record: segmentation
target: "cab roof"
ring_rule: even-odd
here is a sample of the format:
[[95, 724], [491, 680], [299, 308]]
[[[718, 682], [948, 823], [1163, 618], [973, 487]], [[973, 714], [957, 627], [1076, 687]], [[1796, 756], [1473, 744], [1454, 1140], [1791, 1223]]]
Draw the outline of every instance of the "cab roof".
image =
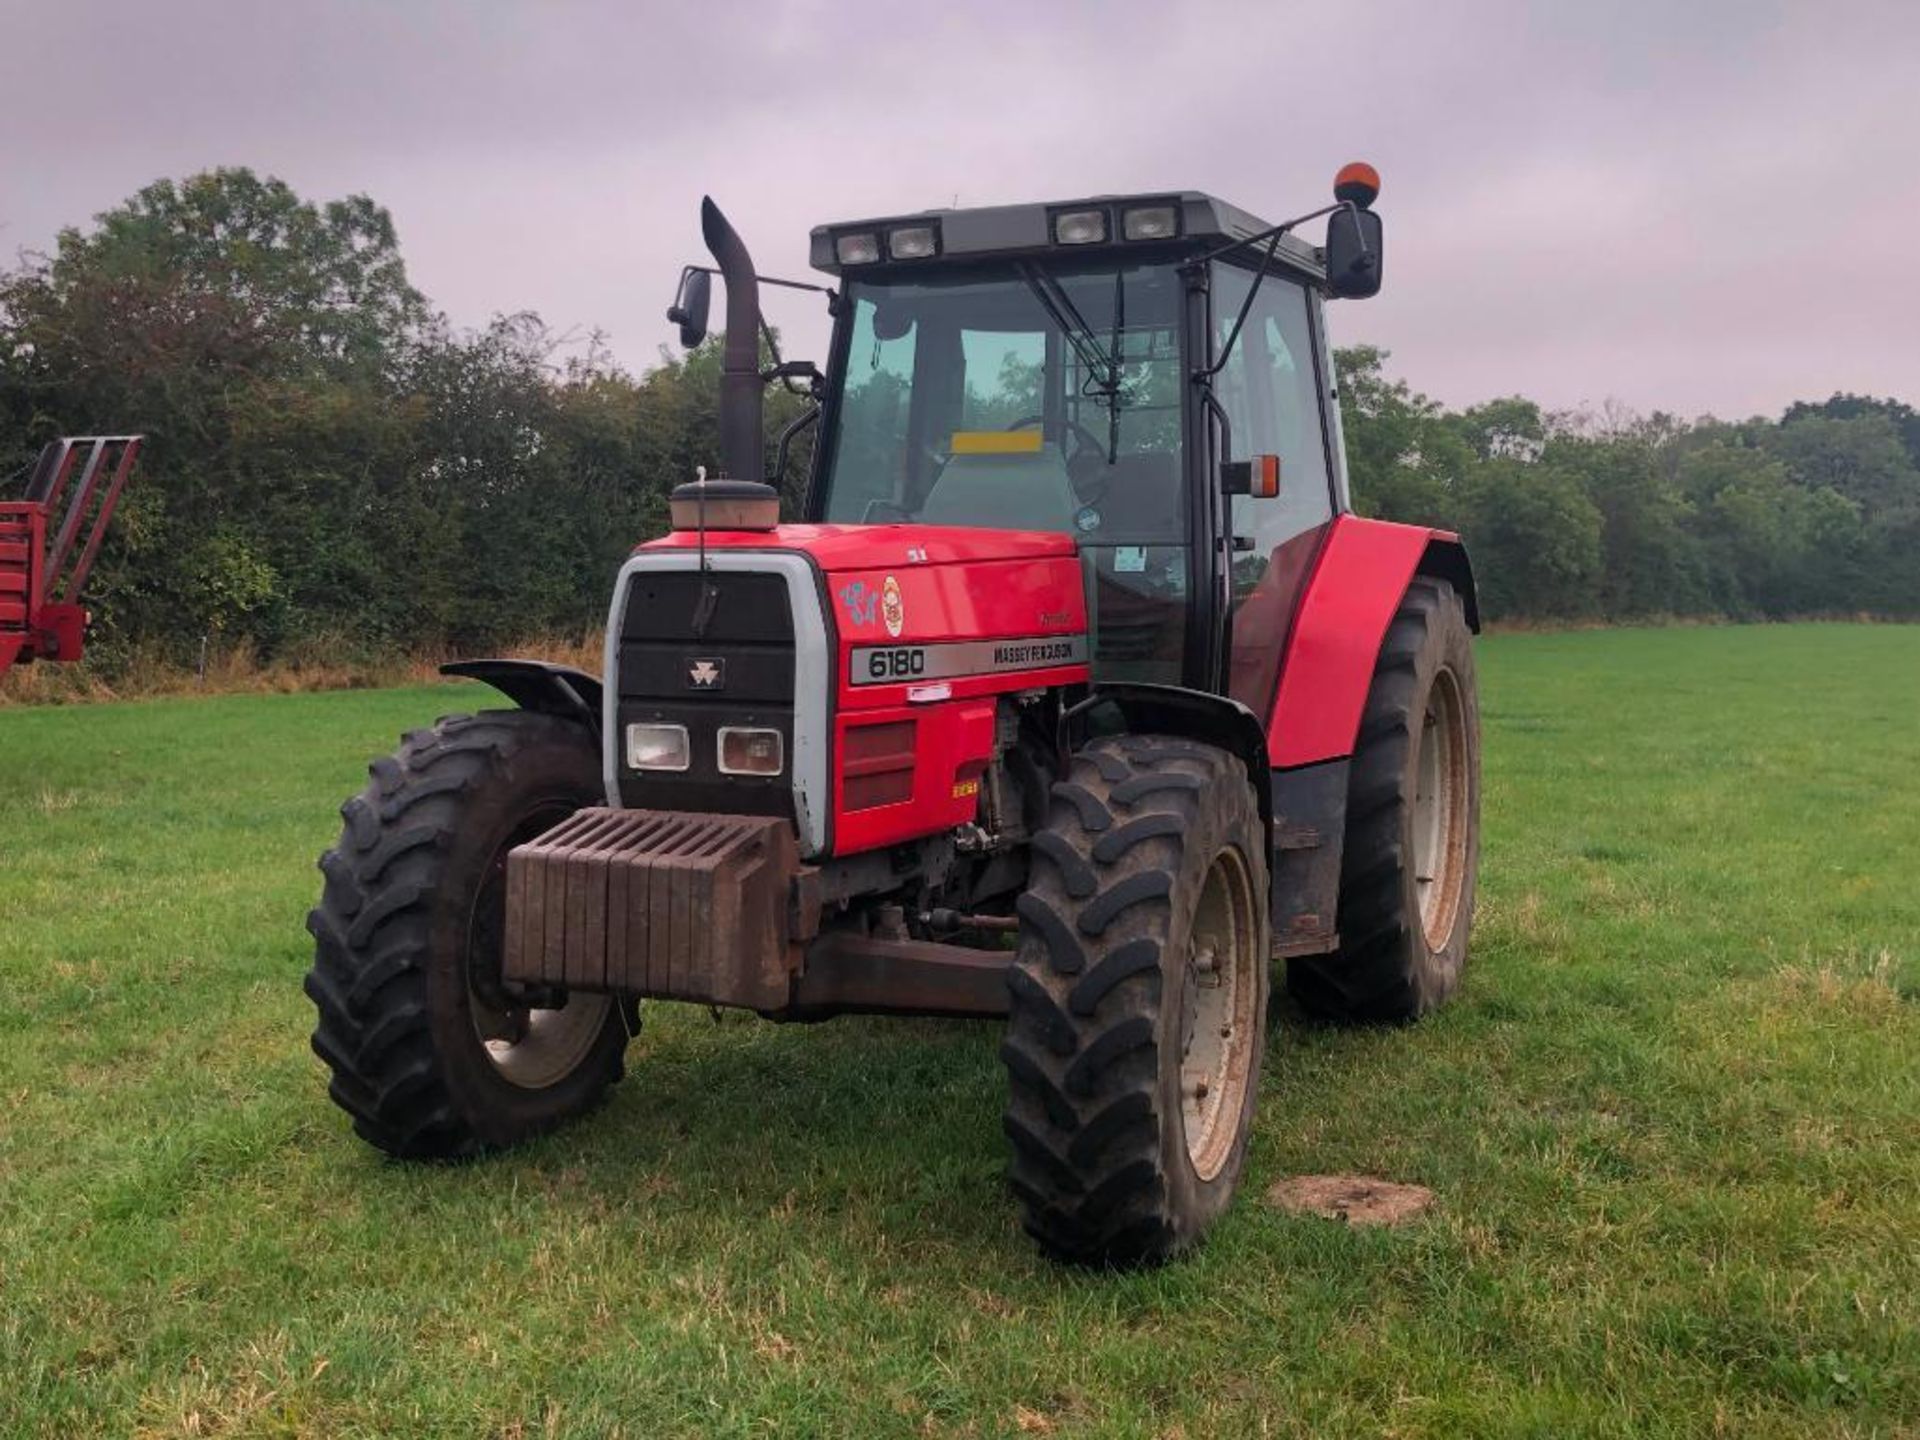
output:
[[[978, 207], [938, 209], [820, 225], [810, 231], [810, 265], [833, 275], [883, 270], [898, 272], [950, 262], [1008, 256], [1059, 255], [1078, 259], [1147, 248], [1205, 250], [1269, 230], [1271, 223], [1202, 191], [1183, 191], [1097, 196], [1059, 201]], [[1170, 239], [1130, 240], [1123, 238], [1126, 212], [1169, 206], [1177, 212], [1176, 232]], [[886, 237], [892, 230], [929, 226], [937, 230], [936, 251], [932, 257], [897, 261], [886, 258]], [[1095, 210], [1106, 213], [1105, 242], [1066, 244], [1055, 240], [1055, 221], [1060, 215]], [[1289, 233], [1280, 238], [1275, 260], [1316, 280], [1324, 278], [1323, 251]], [[883, 253], [877, 262], [842, 265], [835, 244], [841, 236], [865, 234], [877, 237]], [[1249, 258], [1266, 247], [1249, 250]]]

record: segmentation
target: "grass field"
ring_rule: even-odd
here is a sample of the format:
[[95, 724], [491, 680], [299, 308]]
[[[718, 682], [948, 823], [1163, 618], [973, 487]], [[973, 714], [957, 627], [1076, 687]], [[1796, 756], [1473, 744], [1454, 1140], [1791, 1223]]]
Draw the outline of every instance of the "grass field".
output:
[[[307, 1048], [305, 913], [340, 801], [402, 728], [479, 700], [463, 688], [227, 698], [0, 712], [0, 1435], [1177, 1435], [1916, 1435], [1920, 1413], [1920, 628], [1816, 626], [1499, 636], [1481, 644], [1487, 770], [1481, 912], [1464, 996], [1413, 1030], [1358, 1033], [1280, 1022], [1241, 1201], [1200, 1256], [1155, 1273], [1103, 1278], [1053, 1269], [1018, 1234], [1003, 1186], [994, 1026], [848, 1019], [809, 1029], [654, 1006], [613, 1101], [584, 1124], [521, 1152], [453, 1169], [389, 1164], [353, 1138]], [[1439, 1206], [1407, 1229], [1362, 1232], [1260, 1203], [1280, 1176], [1354, 1170], [1433, 1186]]]

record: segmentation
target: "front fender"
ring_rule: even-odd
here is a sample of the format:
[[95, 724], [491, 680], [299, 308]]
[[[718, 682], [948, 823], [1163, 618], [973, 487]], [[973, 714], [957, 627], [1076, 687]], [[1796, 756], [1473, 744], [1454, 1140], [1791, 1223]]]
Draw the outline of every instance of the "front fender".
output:
[[1257, 798], [1263, 822], [1272, 823], [1272, 792], [1266, 738], [1257, 715], [1236, 700], [1183, 687], [1142, 683], [1109, 683], [1100, 685], [1064, 716], [1070, 748], [1077, 748], [1086, 738], [1105, 733], [1177, 734], [1230, 751], [1244, 761]]
[[521, 708], [583, 723], [598, 746], [600, 740], [603, 690], [601, 679], [574, 668], [527, 659], [491, 658], [450, 662], [439, 667], [442, 675], [479, 680], [504, 694]]

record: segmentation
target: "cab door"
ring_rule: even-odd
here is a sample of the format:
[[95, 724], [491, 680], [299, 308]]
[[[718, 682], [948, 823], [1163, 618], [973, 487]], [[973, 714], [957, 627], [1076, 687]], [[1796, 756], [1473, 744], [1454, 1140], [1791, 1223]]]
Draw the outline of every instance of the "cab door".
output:
[[[1228, 518], [1232, 537], [1227, 692], [1261, 716], [1271, 712], [1281, 656], [1298, 595], [1344, 491], [1337, 421], [1333, 419], [1333, 382], [1320, 329], [1319, 296], [1304, 284], [1272, 272], [1261, 281], [1232, 352], [1214, 381], [1214, 395], [1229, 417], [1228, 453], [1221, 460], [1241, 461], [1268, 453], [1280, 457], [1280, 494], [1270, 498], [1231, 496]], [[1210, 298], [1215, 347], [1224, 344], [1254, 279], [1253, 272], [1234, 264], [1217, 264]]]

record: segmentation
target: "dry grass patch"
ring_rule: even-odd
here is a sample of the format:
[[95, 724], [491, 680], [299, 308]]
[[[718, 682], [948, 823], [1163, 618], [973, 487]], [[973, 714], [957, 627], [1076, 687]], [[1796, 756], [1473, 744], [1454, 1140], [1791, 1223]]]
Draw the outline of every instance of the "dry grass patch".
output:
[[[203, 666], [148, 652], [68, 665], [44, 663], [15, 666], [0, 678], [0, 709], [18, 706], [67, 705], [192, 695], [299, 693], [390, 688], [438, 681], [440, 664], [461, 657], [451, 653], [375, 654], [339, 637], [312, 636], [271, 660], [263, 660], [250, 644], [211, 649]], [[566, 665], [598, 675], [603, 660], [603, 632], [597, 628], [577, 634], [534, 636], [491, 652]]]
[[1883, 948], [1864, 953], [1829, 957], [1816, 963], [1809, 959], [1777, 970], [1768, 985], [1776, 1004], [1797, 1009], [1810, 1006], [1836, 1010], [1862, 1018], [1899, 1010], [1904, 998], [1896, 985], [1897, 966], [1893, 951]]
[[1288, 1177], [1277, 1182], [1267, 1190], [1267, 1202], [1289, 1213], [1315, 1215], [1360, 1227], [1405, 1225], [1425, 1212], [1435, 1203], [1435, 1193], [1425, 1186], [1399, 1183], [1368, 1176], [1344, 1174]]

